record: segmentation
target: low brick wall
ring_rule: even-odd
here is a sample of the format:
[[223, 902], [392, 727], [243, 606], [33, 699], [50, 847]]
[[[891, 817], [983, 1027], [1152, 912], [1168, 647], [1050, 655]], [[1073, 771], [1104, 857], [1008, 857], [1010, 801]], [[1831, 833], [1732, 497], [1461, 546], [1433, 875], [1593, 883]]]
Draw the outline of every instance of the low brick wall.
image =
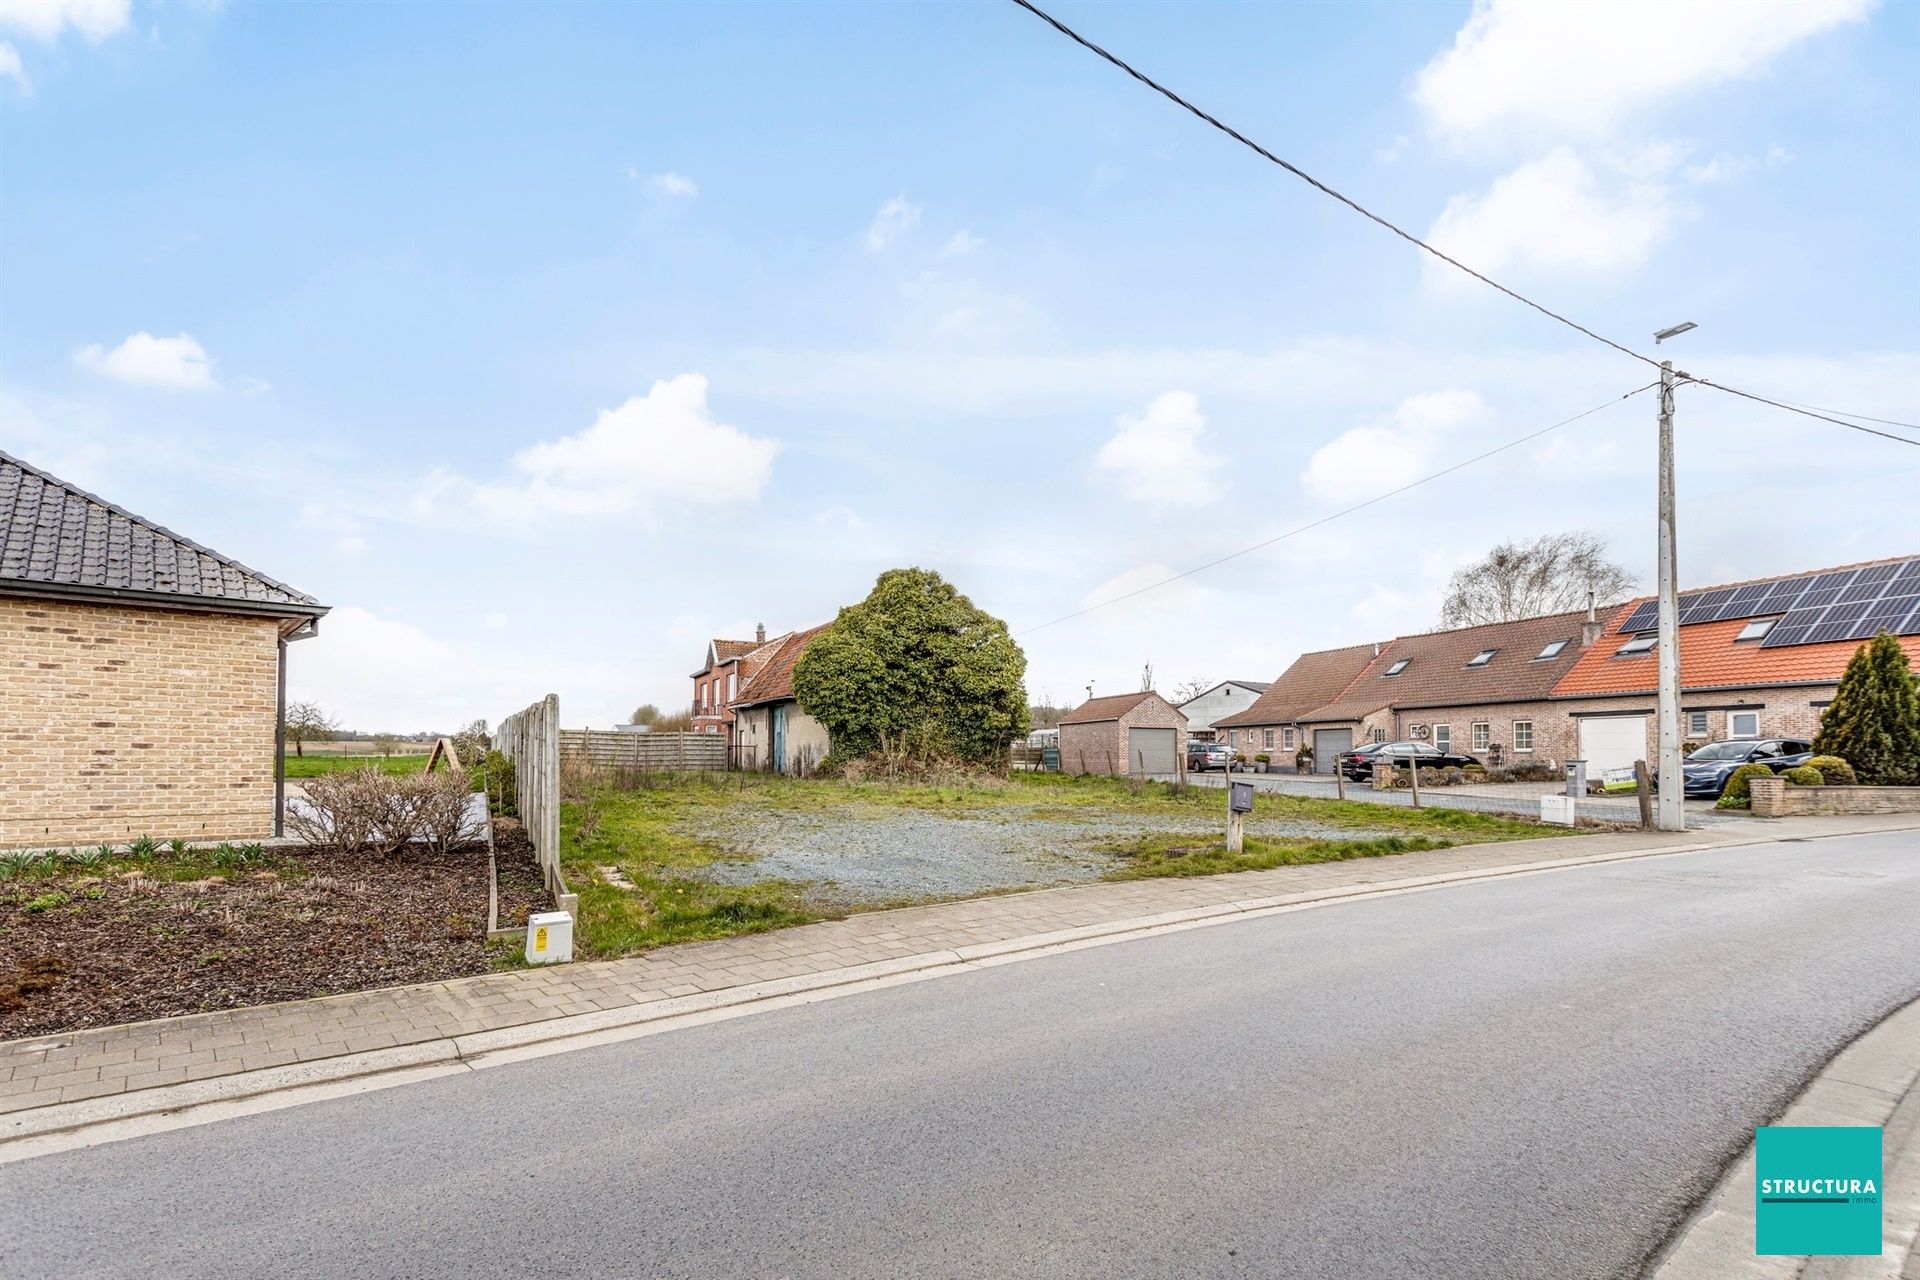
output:
[[1752, 813], [1760, 817], [1785, 817], [1801, 815], [1842, 815], [1888, 813], [1920, 813], [1920, 787], [1832, 786], [1807, 787], [1791, 785], [1784, 777], [1754, 779], [1751, 785]]

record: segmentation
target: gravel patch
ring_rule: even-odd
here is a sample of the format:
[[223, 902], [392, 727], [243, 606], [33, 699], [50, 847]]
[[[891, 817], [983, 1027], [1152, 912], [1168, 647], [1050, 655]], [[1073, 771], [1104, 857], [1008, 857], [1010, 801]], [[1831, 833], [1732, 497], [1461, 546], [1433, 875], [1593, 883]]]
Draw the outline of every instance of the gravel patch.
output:
[[[967, 896], [994, 891], [1097, 880], [1125, 859], [1092, 846], [1148, 834], [1223, 835], [1225, 822], [1177, 815], [1058, 817], [1011, 810], [988, 814], [968, 813], [950, 815], [911, 811], [878, 814], [753, 812], [704, 817], [682, 829], [739, 856], [703, 868], [701, 879], [738, 886], [777, 878], [804, 884], [809, 896], [823, 903], [866, 906], [915, 899]], [[1391, 835], [1390, 831], [1332, 827], [1308, 821], [1253, 817], [1248, 832], [1263, 837], [1362, 840]]]

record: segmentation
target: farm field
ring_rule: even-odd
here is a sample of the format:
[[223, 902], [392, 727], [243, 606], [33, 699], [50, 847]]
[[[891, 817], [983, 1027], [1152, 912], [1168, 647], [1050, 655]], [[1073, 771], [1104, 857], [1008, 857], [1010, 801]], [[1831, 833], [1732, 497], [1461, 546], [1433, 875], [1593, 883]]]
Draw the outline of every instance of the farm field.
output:
[[1271, 793], [1257, 796], [1243, 852], [1229, 855], [1224, 846], [1224, 797], [1219, 789], [1026, 773], [947, 786], [799, 779], [737, 773], [649, 776], [621, 789], [608, 780], [572, 779], [562, 813], [562, 860], [569, 887], [581, 895], [580, 943], [591, 956], [615, 956], [657, 945], [777, 928], [861, 911], [1088, 881], [1208, 874], [1568, 834], [1514, 817], [1449, 809], [1405, 809]]
[[290, 754], [285, 756], [285, 776], [289, 779], [312, 778], [335, 772], [372, 766], [392, 775], [417, 773], [423, 770], [429, 757], [427, 753], [386, 756], [375, 755], [313, 754], [310, 746], [308, 755], [302, 756]]

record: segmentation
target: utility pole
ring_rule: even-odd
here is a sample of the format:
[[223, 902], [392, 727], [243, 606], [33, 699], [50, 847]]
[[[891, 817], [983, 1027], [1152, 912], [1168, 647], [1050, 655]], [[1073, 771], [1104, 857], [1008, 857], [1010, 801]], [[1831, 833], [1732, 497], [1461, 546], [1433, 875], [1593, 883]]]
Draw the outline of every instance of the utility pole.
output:
[[[1659, 468], [1658, 517], [1658, 625], [1657, 638], [1658, 684], [1657, 707], [1659, 747], [1656, 826], [1663, 831], [1685, 830], [1684, 785], [1680, 746], [1680, 657], [1678, 649], [1676, 515], [1674, 467], [1674, 367], [1670, 360], [1661, 362], [1658, 429]], [[1656, 344], [1696, 327], [1692, 321], [1655, 333]]]

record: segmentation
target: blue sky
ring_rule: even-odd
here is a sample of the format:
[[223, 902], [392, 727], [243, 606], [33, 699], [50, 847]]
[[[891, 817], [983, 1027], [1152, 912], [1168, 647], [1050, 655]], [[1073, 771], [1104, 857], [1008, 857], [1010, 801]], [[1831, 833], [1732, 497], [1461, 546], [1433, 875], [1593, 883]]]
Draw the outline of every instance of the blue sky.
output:
[[[0, 446], [315, 594], [336, 610], [294, 657], [290, 683], [358, 727], [422, 728], [500, 714], [556, 690], [568, 723], [610, 723], [641, 702], [682, 703], [706, 638], [821, 622], [893, 564], [932, 566], [1022, 632], [1034, 696], [1131, 689], [1150, 661], [1163, 687], [1192, 678], [1273, 678], [1298, 652], [1431, 627], [1447, 574], [1501, 540], [1587, 527], [1651, 582], [1654, 403], [1645, 395], [1521, 449], [1140, 599], [1038, 631], [1029, 628], [1309, 521], [1633, 389], [1645, 369], [1470, 283], [1214, 133], [1008, 5], [370, 6], [0, 1]], [[1920, 421], [1919, 10], [1867, 4], [1113, 6], [1059, 2], [1058, 15], [1305, 168], [1585, 324], [1647, 350], [1650, 331], [1687, 318], [1702, 326], [1670, 348], [1683, 368], [1783, 399]], [[1681, 579], [1693, 584], [1913, 551], [1918, 451], [1693, 388], [1680, 397]]]

